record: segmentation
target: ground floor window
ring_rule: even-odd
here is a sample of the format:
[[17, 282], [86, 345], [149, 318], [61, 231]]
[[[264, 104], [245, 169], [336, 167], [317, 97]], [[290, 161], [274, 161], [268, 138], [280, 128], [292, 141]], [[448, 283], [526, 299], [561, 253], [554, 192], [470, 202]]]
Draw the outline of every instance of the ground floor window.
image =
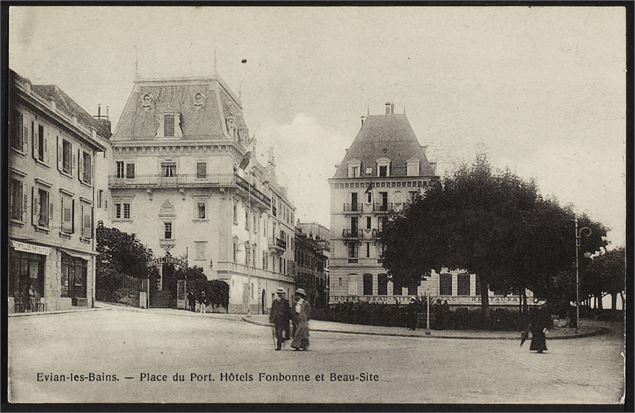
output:
[[452, 295], [452, 275], [450, 274], [440, 274], [440, 295]]
[[372, 274], [364, 274], [363, 277], [363, 295], [372, 295], [373, 283], [373, 278]]
[[80, 258], [73, 257], [67, 254], [62, 253], [61, 267], [62, 271], [61, 278], [61, 297], [71, 297], [73, 305], [78, 305], [78, 299], [84, 301], [87, 297], [86, 293], [87, 289], [87, 261]]
[[458, 295], [463, 296], [469, 296], [470, 294], [470, 275], [468, 274], [459, 274], [458, 277]]
[[378, 295], [387, 295], [387, 293], [388, 279], [386, 274], [380, 274], [378, 277]]
[[44, 280], [46, 256], [42, 255], [22, 252], [11, 249], [9, 253], [9, 295], [14, 297], [16, 305], [16, 311], [18, 312], [32, 309], [31, 300], [37, 300], [44, 296]]

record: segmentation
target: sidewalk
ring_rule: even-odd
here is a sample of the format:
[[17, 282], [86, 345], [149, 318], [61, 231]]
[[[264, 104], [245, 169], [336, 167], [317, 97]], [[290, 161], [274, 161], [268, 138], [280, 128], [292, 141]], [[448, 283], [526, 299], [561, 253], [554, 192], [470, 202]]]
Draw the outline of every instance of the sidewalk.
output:
[[[520, 331], [494, 331], [472, 330], [431, 330], [430, 335], [426, 335], [426, 329], [418, 329], [414, 331], [410, 331], [404, 327], [394, 327], [374, 326], [333, 322], [316, 320], [310, 320], [310, 331], [341, 333], [407, 337], [430, 338], [457, 339], [479, 339], [486, 340], [490, 339], [501, 340], [520, 340]], [[557, 328], [548, 331], [547, 336], [548, 340], [561, 339], [566, 339], [586, 337], [607, 333], [609, 330], [603, 327], [581, 326], [581, 330], [579, 334], [575, 334], [575, 329], [571, 328]], [[253, 324], [263, 326], [270, 326], [267, 315], [242, 316], [243, 321]]]

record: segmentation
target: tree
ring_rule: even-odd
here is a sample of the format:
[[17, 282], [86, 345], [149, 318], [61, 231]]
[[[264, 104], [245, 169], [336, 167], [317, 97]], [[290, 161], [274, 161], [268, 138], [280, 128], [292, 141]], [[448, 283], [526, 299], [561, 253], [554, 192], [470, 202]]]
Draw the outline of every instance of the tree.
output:
[[[473, 165], [463, 165], [442, 181], [434, 184], [405, 211], [392, 216], [381, 235], [381, 241], [385, 246], [384, 265], [393, 280], [404, 283], [414, 283], [430, 275], [432, 269], [440, 273], [442, 268], [462, 269], [479, 275], [482, 308], [485, 316], [489, 317], [488, 288], [521, 292], [528, 288], [545, 298], [552, 289], [553, 276], [571, 267], [575, 254], [574, 216], [572, 211], [562, 208], [554, 200], [542, 200], [534, 182], [523, 180], [509, 171], [494, 172], [484, 155], [479, 155]], [[594, 229], [592, 238], [584, 241], [593, 252], [606, 244], [603, 240], [607, 230], [583, 216], [579, 222]]]
[[117, 229], [98, 226], [96, 230], [96, 250], [98, 254], [96, 258], [96, 294], [100, 299], [111, 300], [116, 300], [115, 292], [123, 286], [124, 277], [128, 276], [136, 278], [147, 278], [153, 275], [153, 267], [148, 268], [148, 263], [152, 257], [152, 251], [148, 249], [133, 235], [128, 234]]
[[176, 275], [177, 279], [186, 279], [187, 291], [194, 293], [196, 297], [201, 291], [205, 291], [205, 294], [210, 304], [214, 307], [221, 307], [228, 308], [229, 300], [229, 286], [226, 282], [219, 280], [208, 280], [201, 267], [195, 266], [194, 267], [182, 268], [177, 271]]
[[624, 303], [623, 291], [625, 290], [626, 275], [625, 268], [625, 249], [622, 247], [607, 252], [593, 258], [583, 273], [584, 284], [587, 294], [597, 297], [599, 301], [598, 307], [602, 308], [601, 304], [604, 293], [611, 294], [611, 308], [616, 310], [617, 295], [621, 295], [623, 305]]

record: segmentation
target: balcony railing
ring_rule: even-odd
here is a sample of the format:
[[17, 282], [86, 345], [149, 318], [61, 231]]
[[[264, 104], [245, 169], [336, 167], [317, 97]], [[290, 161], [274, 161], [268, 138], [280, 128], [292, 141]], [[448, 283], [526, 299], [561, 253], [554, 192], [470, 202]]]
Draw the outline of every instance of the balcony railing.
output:
[[193, 187], [219, 187], [236, 186], [241, 188], [249, 193], [256, 199], [262, 202], [269, 207], [271, 206], [271, 201], [269, 197], [264, 194], [252, 184], [251, 185], [243, 178], [234, 174], [222, 174], [208, 175], [204, 177], [200, 177], [195, 174], [177, 174], [176, 176], [166, 177], [156, 174], [149, 175], [137, 175], [133, 178], [119, 177], [115, 175], [109, 176], [109, 188], [170, 188]]
[[389, 203], [383, 204], [385, 203], [376, 203], [374, 204], [373, 205], [373, 211], [376, 212], [388, 212], [394, 209], [394, 205], [393, 203]]
[[359, 213], [363, 212], [363, 204], [359, 203], [344, 203], [343, 206], [343, 211], [346, 212], [350, 212]]
[[287, 244], [285, 240], [278, 238], [270, 238], [269, 241], [269, 247], [270, 251], [280, 254], [284, 252], [286, 250]]
[[281, 248], [286, 250], [287, 245], [286, 241], [280, 238], [276, 238], [276, 246], [277, 246]]
[[351, 238], [362, 238], [363, 236], [363, 231], [358, 229], [343, 229], [342, 233], [342, 237], [346, 239]]
[[234, 273], [246, 275], [250, 275], [254, 277], [283, 281], [293, 283], [295, 278], [291, 275], [288, 275], [246, 265], [229, 261], [220, 261], [214, 265], [219, 275], [219, 278], [223, 278], [224, 275], [231, 275], [228, 273]]

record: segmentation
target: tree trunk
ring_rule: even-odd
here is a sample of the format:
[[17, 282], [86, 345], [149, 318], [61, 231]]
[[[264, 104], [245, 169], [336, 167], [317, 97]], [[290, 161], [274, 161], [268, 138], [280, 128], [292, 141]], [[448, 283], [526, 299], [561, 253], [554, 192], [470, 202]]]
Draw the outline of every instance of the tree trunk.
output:
[[613, 310], [617, 310], [617, 293], [612, 293], [611, 296], [611, 309]]
[[621, 299], [622, 306], [621, 307], [623, 311], [625, 308], [625, 300], [623, 292], [620, 292], [619, 294]]
[[479, 278], [481, 297], [481, 307], [485, 320], [489, 321], [490, 315], [489, 302], [488, 285], [484, 277], [480, 276]]
[[600, 293], [598, 299], [597, 297], [598, 301], [598, 307], [596, 308], [600, 309], [603, 309], [603, 298], [602, 293]]

